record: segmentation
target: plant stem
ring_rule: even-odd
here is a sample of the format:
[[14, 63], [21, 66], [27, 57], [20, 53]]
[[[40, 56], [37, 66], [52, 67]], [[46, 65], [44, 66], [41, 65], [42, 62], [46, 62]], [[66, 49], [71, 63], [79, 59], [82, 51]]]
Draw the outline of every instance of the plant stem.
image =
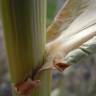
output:
[[[46, 0], [22, 0], [24, 1], [18, 0], [1, 0], [2, 8], [2, 16], [3, 22], [4, 32], [6, 47], [8, 55], [9, 66], [12, 82], [16, 84], [17, 83], [23, 80], [24, 80], [25, 76], [39, 64], [43, 64], [44, 56], [45, 52], [46, 32]], [[50, 92], [50, 72], [48, 69], [47, 71], [43, 71], [38, 78], [39, 79], [41, 80], [40, 85], [38, 88], [33, 90], [32, 92], [32, 96], [49, 96]]]

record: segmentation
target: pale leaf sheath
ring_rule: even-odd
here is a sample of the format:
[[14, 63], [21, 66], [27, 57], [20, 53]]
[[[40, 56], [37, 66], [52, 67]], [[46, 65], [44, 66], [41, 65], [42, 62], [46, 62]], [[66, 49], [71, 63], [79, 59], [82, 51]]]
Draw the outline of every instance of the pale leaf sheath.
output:
[[51, 25], [50, 24], [47, 30], [47, 41], [50, 41], [54, 39], [60, 35], [62, 33], [59, 31], [64, 30], [69, 27], [69, 26], [73, 21], [74, 20], [86, 10], [89, 5], [90, 1], [88, 0], [66, 0], [66, 1], [61, 8], [59, 12], [58, 12]]
[[93, 37], [93, 38], [82, 45], [78, 48], [72, 51], [64, 58], [64, 62], [71, 65], [72, 63], [72, 65], [75, 64], [76, 64], [86, 57], [96, 53], [96, 37]]

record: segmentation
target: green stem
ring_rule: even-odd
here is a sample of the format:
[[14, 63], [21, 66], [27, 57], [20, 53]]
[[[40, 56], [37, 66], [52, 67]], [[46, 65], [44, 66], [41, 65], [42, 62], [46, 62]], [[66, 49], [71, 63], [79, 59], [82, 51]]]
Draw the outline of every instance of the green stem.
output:
[[[8, 0], [1, 0], [2, 8], [2, 16], [3, 22], [4, 32], [6, 47], [8, 55], [9, 66], [11, 77], [13, 83], [17, 83], [23, 80], [24, 80], [25, 76], [39, 64], [43, 63], [44, 56], [45, 50], [46, 34], [46, 0]], [[49, 96], [50, 92], [50, 71], [48, 70], [43, 72], [42, 72], [38, 78], [39, 79], [41, 80], [40, 85], [38, 88], [32, 91], [32, 96]]]

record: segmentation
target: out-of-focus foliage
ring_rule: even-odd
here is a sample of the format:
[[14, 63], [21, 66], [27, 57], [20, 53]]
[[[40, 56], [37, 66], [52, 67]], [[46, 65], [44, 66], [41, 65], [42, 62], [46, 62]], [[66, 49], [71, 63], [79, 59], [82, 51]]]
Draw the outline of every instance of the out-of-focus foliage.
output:
[[[57, 88], [56, 90], [52, 95], [53, 96], [54, 96], [54, 95], [55, 94], [57, 90], [57, 94], [57, 95], [55, 95], [56, 96], [58, 96], [58, 91], [59, 92], [60, 91], [61, 94], [59, 96], [92, 96], [96, 96], [96, 61], [95, 59], [96, 55], [92, 55], [91, 57], [88, 57], [82, 60], [81, 62], [76, 65], [72, 66], [72, 68], [69, 68], [72, 70], [68, 73], [64, 74], [64, 77], [63, 75], [59, 81], [58, 80], [57, 86], [58, 90]], [[59, 90], [60, 87], [60, 89], [61, 89], [63, 90]], [[59, 87], [58, 89], [58, 87], [59, 85]]]
[[8, 78], [8, 70], [7, 63], [6, 60], [7, 62], [6, 57], [5, 50], [3, 42], [3, 37], [2, 30], [3, 32], [2, 27], [1, 20], [0, 22], [0, 96], [11, 96], [11, 89], [10, 82]]
[[52, 21], [56, 13], [56, 0], [47, 0], [47, 25], [49, 25]]

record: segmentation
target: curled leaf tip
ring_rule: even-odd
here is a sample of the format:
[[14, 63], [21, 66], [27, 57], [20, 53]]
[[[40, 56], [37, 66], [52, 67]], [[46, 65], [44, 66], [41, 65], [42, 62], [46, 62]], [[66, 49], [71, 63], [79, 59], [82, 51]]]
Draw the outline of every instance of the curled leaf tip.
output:
[[53, 64], [56, 69], [61, 72], [63, 72], [68, 66], [69, 68], [69, 64], [65, 64], [64, 61], [56, 59], [55, 58], [53, 62], [55, 62]]
[[54, 64], [54, 65], [58, 71], [59, 70], [61, 72], [62, 72], [68, 67], [70, 66], [68, 64], [60, 63], [56, 63], [58, 64]]

